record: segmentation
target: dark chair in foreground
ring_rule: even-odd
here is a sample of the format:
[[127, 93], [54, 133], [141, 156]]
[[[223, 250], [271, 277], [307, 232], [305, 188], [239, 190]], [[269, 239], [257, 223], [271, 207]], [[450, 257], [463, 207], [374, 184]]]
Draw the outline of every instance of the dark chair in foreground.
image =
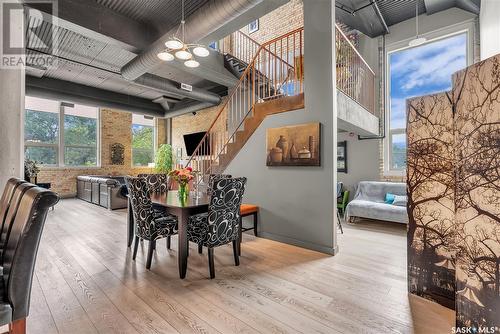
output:
[[137, 252], [139, 239], [149, 240], [149, 245], [147, 259], [146, 268], [150, 270], [153, 252], [156, 246], [156, 240], [163, 238], [167, 238], [167, 248], [170, 249], [170, 236], [177, 234], [178, 229], [177, 218], [167, 215], [161, 216], [158, 212], [153, 209], [153, 204], [150, 197], [150, 191], [146, 179], [142, 177], [138, 178], [126, 177], [135, 226], [135, 235], [133, 255], [133, 260], [135, 260]]
[[211, 196], [212, 191], [214, 188], [215, 182], [222, 179], [228, 179], [232, 178], [232, 175], [226, 174], [210, 174], [209, 177], [209, 179], [207, 191], [207, 195]]
[[2, 230], [9, 207], [16, 188], [21, 184], [27, 182], [18, 178], [12, 178], [7, 181], [5, 185], [4, 190], [0, 199], [0, 226]]
[[25, 191], [20, 201], [11, 230], [10, 236], [4, 248], [3, 256], [4, 260], [2, 278], [3, 287], [1, 291], [0, 302], [0, 326], [9, 324], [9, 332], [13, 334], [26, 333], [26, 318], [29, 314], [30, 297], [32, 280], [38, 247], [48, 210], [58, 202], [59, 198], [55, 193], [38, 187], [34, 187]]
[[187, 231], [188, 235], [188, 240], [197, 244], [208, 248], [208, 256], [209, 262], [210, 278], [215, 278], [214, 259], [214, 248], [232, 242], [235, 264], [237, 267], [239, 264], [239, 257], [238, 250], [240, 234], [240, 207], [246, 183], [246, 178], [237, 178], [233, 179], [225, 178], [214, 182], [211, 195], [208, 213], [198, 214], [190, 217]]

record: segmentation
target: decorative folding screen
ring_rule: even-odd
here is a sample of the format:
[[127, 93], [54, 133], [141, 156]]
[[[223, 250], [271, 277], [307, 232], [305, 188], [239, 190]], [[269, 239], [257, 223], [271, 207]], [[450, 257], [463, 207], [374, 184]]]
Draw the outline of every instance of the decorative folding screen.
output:
[[458, 327], [500, 327], [500, 55], [468, 67], [454, 76], [453, 92], [416, 98], [408, 101], [408, 207], [409, 219], [408, 242], [408, 276], [410, 292], [438, 302], [451, 308], [455, 305]]

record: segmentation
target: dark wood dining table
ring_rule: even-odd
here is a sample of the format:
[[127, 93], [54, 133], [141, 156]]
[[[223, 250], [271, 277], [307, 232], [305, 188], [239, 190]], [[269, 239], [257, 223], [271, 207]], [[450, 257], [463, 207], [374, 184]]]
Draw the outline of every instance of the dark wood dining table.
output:
[[[185, 279], [187, 268], [188, 248], [187, 229], [189, 216], [208, 211], [209, 200], [209, 196], [204, 194], [200, 195], [197, 197], [191, 195], [184, 200], [180, 201], [177, 191], [170, 191], [167, 193], [152, 194], [151, 199], [154, 205], [165, 208], [165, 211], [178, 217], [178, 257], [179, 275], [181, 279]], [[128, 244], [130, 247], [134, 232], [134, 222], [130, 204], [129, 202], [128, 217]]]

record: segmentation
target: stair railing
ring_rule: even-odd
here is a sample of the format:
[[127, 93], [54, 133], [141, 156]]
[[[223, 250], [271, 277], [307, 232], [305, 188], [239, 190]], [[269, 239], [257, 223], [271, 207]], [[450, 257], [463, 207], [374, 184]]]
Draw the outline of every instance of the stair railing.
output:
[[261, 45], [261, 44], [249, 36], [239, 30], [234, 32], [222, 40], [219, 49], [220, 52], [224, 54], [229, 54], [242, 61], [247, 64], [251, 62]]
[[239, 149], [236, 139], [239, 131], [244, 131], [244, 122], [252, 113], [256, 104], [286, 96], [291, 96], [303, 93], [303, 56], [304, 52], [303, 39], [303, 28], [299, 28], [264, 44], [259, 47], [237, 84], [232, 90], [219, 109], [218, 114], [192, 155], [187, 164], [200, 173], [204, 177], [212, 173], [221, 172], [232, 158], [231, 154], [236, 154]]

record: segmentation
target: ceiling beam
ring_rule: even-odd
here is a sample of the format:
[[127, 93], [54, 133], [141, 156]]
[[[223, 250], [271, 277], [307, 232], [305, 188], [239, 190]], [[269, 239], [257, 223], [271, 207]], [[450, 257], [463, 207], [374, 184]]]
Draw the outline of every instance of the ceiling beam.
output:
[[66, 81], [49, 78], [39, 78], [28, 76], [26, 78], [26, 95], [44, 98], [64, 100], [69, 102], [85, 104], [97, 107], [102, 107], [128, 111], [134, 113], [147, 115], [157, 117], [165, 117], [165, 111], [161, 105], [146, 99], [110, 91]]
[[[149, 26], [121, 15], [106, 7], [98, 4], [92, 0], [57, 0], [57, 8], [55, 13], [47, 13], [47, 6], [38, 6], [32, 2], [25, 4], [27, 7], [39, 10], [49, 15], [44, 15], [44, 20], [50, 20], [53, 24], [58, 26], [80, 34], [84, 36], [110, 44], [114, 44], [131, 52], [137, 53], [153, 42], [157, 38], [158, 32]], [[54, 14], [58, 17], [56, 21], [51, 21]]]

